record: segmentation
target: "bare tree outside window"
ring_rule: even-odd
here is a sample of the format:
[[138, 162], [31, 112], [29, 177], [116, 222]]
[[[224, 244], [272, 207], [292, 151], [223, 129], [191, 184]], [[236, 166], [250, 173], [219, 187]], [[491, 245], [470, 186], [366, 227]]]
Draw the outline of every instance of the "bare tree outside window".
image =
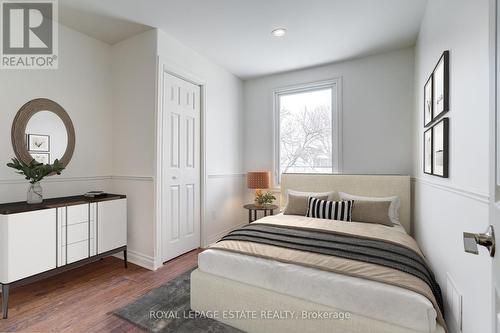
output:
[[280, 173], [330, 173], [334, 170], [333, 161], [332, 140], [333, 135], [332, 130], [332, 88], [320, 89], [279, 95], [280, 128], [279, 145]]

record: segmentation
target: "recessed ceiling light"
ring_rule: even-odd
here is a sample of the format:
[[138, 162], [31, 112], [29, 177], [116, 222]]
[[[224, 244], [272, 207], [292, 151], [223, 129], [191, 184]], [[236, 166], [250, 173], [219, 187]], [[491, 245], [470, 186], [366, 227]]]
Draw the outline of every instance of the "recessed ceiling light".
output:
[[271, 34], [276, 37], [281, 37], [285, 35], [287, 31], [285, 28], [279, 28], [272, 30]]

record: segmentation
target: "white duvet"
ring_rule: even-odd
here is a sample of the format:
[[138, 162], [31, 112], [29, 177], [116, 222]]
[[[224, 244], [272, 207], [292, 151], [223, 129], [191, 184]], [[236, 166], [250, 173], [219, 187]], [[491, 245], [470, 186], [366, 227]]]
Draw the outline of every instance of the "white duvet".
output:
[[199, 254], [198, 266], [201, 271], [226, 278], [286, 294], [371, 318], [391, 323], [422, 332], [433, 332], [436, 327], [436, 312], [431, 302], [422, 295], [402, 288], [370, 280], [338, 274], [292, 264], [215, 249], [209, 249]]

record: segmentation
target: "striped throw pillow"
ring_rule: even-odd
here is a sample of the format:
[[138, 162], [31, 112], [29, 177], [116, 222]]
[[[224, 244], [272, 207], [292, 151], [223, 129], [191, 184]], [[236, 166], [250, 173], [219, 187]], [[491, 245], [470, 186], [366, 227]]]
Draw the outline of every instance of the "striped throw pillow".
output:
[[308, 210], [306, 215], [307, 217], [327, 219], [343, 221], [351, 221], [352, 209], [354, 201], [353, 200], [337, 201], [330, 201], [318, 199], [313, 197], [309, 197], [308, 202]]

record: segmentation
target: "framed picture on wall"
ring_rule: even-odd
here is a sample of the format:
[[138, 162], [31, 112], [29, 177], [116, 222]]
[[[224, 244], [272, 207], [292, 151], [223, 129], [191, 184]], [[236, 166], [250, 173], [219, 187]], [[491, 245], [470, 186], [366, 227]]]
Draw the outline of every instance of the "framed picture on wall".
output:
[[438, 176], [446, 178], [448, 177], [448, 165], [449, 143], [449, 118], [444, 118], [432, 127], [432, 174]]
[[439, 60], [433, 72], [433, 98], [433, 113], [432, 120], [439, 118], [441, 115], [449, 110], [449, 51], [444, 51]]
[[28, 149], [29, 151], [42, 152], [50, 152], [50, 136], [48, 135], [31, 134], [27, 134], [27, 141]]
[[44, 153], [30, 152], [30, 154], [33, 158], [36, 161], [40, 163], [46, 164], [50, 164], [50, 154], [48, 153]]
[[428, 174], [432, 174], [433, 168], [432, 160], [433, 154], [433, 148], [432, 128], [430, 128], [424, 132], [424, 173]]
[[431, 74], [424, 87], [424, 127], [426, 127], [432, 122], [433, 118], [433, 75]]

